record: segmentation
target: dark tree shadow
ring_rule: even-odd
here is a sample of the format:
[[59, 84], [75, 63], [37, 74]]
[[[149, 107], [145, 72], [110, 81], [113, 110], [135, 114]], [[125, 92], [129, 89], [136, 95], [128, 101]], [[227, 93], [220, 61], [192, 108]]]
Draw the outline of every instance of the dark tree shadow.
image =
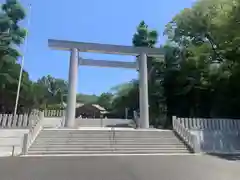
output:
[[208, 153], [208, 155], [209, 155], [223, 159], [230, 161], [240, 161], [240, 153], [238, 154], [220, 154], [212, 153]]

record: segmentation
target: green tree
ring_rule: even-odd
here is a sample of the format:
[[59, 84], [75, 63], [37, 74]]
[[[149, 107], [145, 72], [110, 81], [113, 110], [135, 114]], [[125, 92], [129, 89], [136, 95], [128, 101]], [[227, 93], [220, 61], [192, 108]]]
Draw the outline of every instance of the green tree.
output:
[[98, 99], [98, 96], [96, 95], [91, 95], [79, 93], [78, 95], [77, 93], [77, 102], [86, 104], [90, 103], [91, 104], [97, 103]]
[[136, 80], [134, 80], [128, 83], [121, 84], [111, 89], [113, 91], [113, 95], [111, 107], [112, 110], [111, 113], [118, 117], [123, 118], [125, 118], [125, 110], [127, 107], [129, 117], [133, 117], [133, 111], [135, 111], [139, 109], [139, 94], [138, 81]]
[[[19, 27], [19, 22], [25, 18], [25, 12], [19, 2], [15, 0], [7, 0], [5, 4], [1, 4], [0, 21], [0, 83], [1, 105], [1, 111], [11, 112], [13, 108], [14, 104], [14, 100], [16, 96], [16, 92], [19, 73], [20, 65], [15, 62], [20, 55], [20, 54], [17, 48], [22, 44], [26, 35], [26, 29]], [[22, 73], [26, 76], [26, 72]], [[22, 86], [25, 86], [24, 82]]]
[[103, 107], [107, 110], [110, 110], [112, 107], [113, 94], [111, 93], [103, 93], [98, 97], [98, 101], [97, 99], [96, 103]]
[[[190, 78], [192, 83], [191, 87], [185, 94], [182, 99], [187, 103], [186, 110], [188, 111], [185, 115], [191, 116], [216, 117], [238, 117], [240, 114], [238, 113], [240, 109], [236, 102], [239, 97], [239, 93], [240, 87], [237, 82], [239, 75], [239, 63], [238, 59], [239, 53], [239, 49], [237, 44], [239, 44], [239, 30], [240, 26], [238, 25], [240, 8], [239, 1], [215, 0], [217, 1], [201, 0], [195, 3], [192, 8], [185, 9], [174, 17], [172, 21], [167, 25], [165, 33], [168, 35], [169, 40], [177, 44], [180, 49], [184, 51], [183, 59], [180, 64], [180, 75], [177, 77], [184, 77], [175, 82], [183, 82]], [[174, 107], [175, 111], [171, 113], [180, 114], [176, 110], [178, 106]], [[216, 61], [218, 66], [213, 67]], [[183, 101], [179, 101], [183, 105], [184, 105]], [[175, 101], [171, 104], [177, 104]]]
[[45, 93], [46, 103], [47, 105], [52, 104], [59, 104], [63, 105], [63, 102], [66, 102], [66, 100], [68, 89], [68, 84], [65, 80], [61, 79], [55, 78], [49, 75], [45, 76], [44, 76], [37, 81], [37, 83], [41, 86], [45, 88]]
[[26, 29], [22, 28], [19, 26], [19, 22], [23, 20], [25, 17], [25, 12], [23, 8], [20, 3], [16, 0], [6, 0], [6, 3], [1, 5], [2, 10], [0, 14], [0, 38], [1, 36], [0, 43], [0, 58], [2, 61], [11, 59], [16, 61], [16, 59], [20, 54], [17, 49], [16, 51], [15, 45], [20, 46], [23, 42], [25, 38], [27, 32]]

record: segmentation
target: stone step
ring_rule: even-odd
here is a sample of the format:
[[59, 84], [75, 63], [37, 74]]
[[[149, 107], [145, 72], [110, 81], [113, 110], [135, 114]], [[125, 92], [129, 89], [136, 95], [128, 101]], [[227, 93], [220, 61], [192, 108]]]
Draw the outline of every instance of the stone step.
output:
[[38, 136], [39, 139], [44, 139], [42, 140], [51, 139], [57, 139], [55, 140], [62, 139], [114, 139], [112, 138], [117, 139], [121, 139], [119, 140], [124, 139], [122, 140], [127, 139], [155, 139], [153, 140], [162, 139], [175, 139], [177, 138], [173, 136], [169, 137], [150, 137], [152, 136], [144, 137], [129, 137], [113, 136], [108, 136], [104, 137], [98, 136], [50, 136], [46, 137]]
[[68, 136], [66, 135], [73, 136], [79, 135], [92, 136], [90, 135], [95, 136], [107, 136], [115, 134], [117, 136], [124, 136], [126, 137], [131, 136], [142, 137], [147, 136], [158, 137], [165, 136], [163, 137], [168, 136], [176, 136], [172, 133], [166, 134], [161, 133], [159, 134], [151, 134], [147, 133], [141, 134], [135, 133], [137, 134], [133, 133], [130, 134], [126, 133], [43, 133], [40, 135], [45, 136]]
[[156, 135], [154, 136], [165, 135], [173, 135], [175, 134], [171, 131], [172, 132], [131, 132], [133, 131], [129, 132], [125, 132], [119, 131], [121, 132], [113, 131], [115, 132], [109, 131], [105, 131], [107, 132], [101, 131], [85, 131], [87, 130], [81, 131], [66, 132], [64, 131], [49, 131], [51, 132], [44, 130], [42, 134], [50, 135], [52, 134], [56, 135], [57, 134], [61, 135], [60, 134], [64, 135], [69, 134], [75, 135], [73, 134], [87, 134], [85, 135], [94, 134], [99, 134], [103, 135], [112, 134], [114, 133], [120, 135], [133, 135], [131, 134], [136, 135], [149, 135], [153, 136]]
[[186, 147], [182, 146], [184, 147], [167, 146], [151, 146], [153, 147], [145, 146], [140, 146], [136, 147], [132, 146], [133, 147], [125, 146], [114, 146], [109, 145], [105, 147], [103, 146], [71, 146], [65, 145], [67, 146], [61, 146], [55, 147], [57, 146], [38, 147], [32, 147], [28, 150], [44, 149], [45, 150], [61, 150], [59, 149], [67, 150], [71, 150], [76, 151], [84, 149], [84, 150], [89, 149], [95, 150], [100, 149], [102, 150], [107, 149], [119, 149], [117, 150], [126, 149], [139, 149], [137, 150], [144, 149], [151, 149], [149, 150], [156, 149], [170, 149], [168, 150], [176, 149], [174, 150], [186, 149]]
[[113, 128], [115, 129], [110, 128], [106, 129], [108, 128], [105, 128], [101, 129], [43, 129], [43, 132], [59, 132], [63, 133], [68, 132], [75, 133], [82, 132], [86, 133], [90, 132], [95, 133], [101, 132], [99, 133], [110, 132], [115, 131], [115, 132], [132, 133], [171, 133], [174, 131], [170, 130], [142, 130], [129, 128], [121, 129]]
[[166, 149], [168, 150], [162, 149], [164, 150], [159, 149], [157, 150], [125, 150], [111, 151], [113, 150], [107, 151], [92, 151], [86, 150], [88, 151], [64, 151], [60, 150], [46, 151], [29, 151], [28, 154], [33, 155], [41, 155], [58, 154], [64, 154], [75, 155], [80, 154], [78, 155], [85, 154], [153, 154], [157, 153], [164, 154], [181, 153], [189, 153], [189, 151], [185, 149], [183, 150], [172, 150]]
[[175, 137], [175, 134], [161, 135], [153, 135], [143, 134], [145, 135], [132, 134], [126, 135], [122, 134], [118, 135], [120, 134], [112, 134], [114, 133], [110, 134], [56, 134], [58, 133], [54, 134], [47, 134], [41, 133], [40, 132], [39, 137], [80, 137], [78, 136], [87, 137], [100, 137], [98, 136], [103, 137], [114, 136], [112, 135], [119, 137]]
[[182, 144], [181, 142], [177, 141], [160, 141], [158, 142], [154, 141], [156, 142], [148, 141], [113, 141], [115, 142], [111, 141], [57, 141], [59, 142], [53, 141], [35, 141], [33, 145], [37, 144], [41, 145], [42, 144], [67, 144], [65, 143], [70, 144], [80, 144], [84, 145], [84, 144], [88, 145], [89, 143], [89, 145], [94, 144], [111, 144], [109, 143], [114, 144], [112, 143], [125, 145], [138, 144], [143, 144], [147, 145], [150, 144], [148, 145], [155, 144]]
[[[59, 134], [51, 135], [45, 135], [41, 134], [37, 137], [40, 138], [81, 138], [79, 137], [86, 138], [106, 138], [113, 137], [112, 133], [111, 135], [88, 135], [84, 134], [83, 136], [83, 134], [69, 135], [57, 135]], [[169, 136], [149, 136], [151, 135], [145, 136], [124, 136], [114, 135], [115, 138], [157, 138], [155, 139], [160, 138], [175, 138], [177, 137], [173, 135]]]
[[46, 149], [42, 148], [36, 149], [31, 149], [27, 152], [29, 153], [40, 152], [51, 152], [62, 151], [69, 152], [69, 154], [74, 153], [78, 153], [80, 154], [81, 152], [88, 151], [91, 153], [92, 152], [111, 152], [128, 151], [142, 151], [151, 153], [158, 152], [162, 152], [164, 151], [165, 153], [170, 152], [189, 152], [188, 150], [183, 148], [181, 149], [163, 149], [159, 148], [145, 149], [144, 148], [138, 149], [134, 148], [130, 149], [125, 148], [109, 148], [105, 147], [107, 148], [90, 148], [72, 149], [62, 149], [64, 148]]
[[109, 143], [126, 144], [182, 144], [182, 143], [176, 140], [167, 141], [163, 141], [159, 140], [160, 141], [155, 141], [151, 140], [147, 141], [140, 140], [136, 141], [128, 140], [130, 141], [125, 140], [119, 141], [120, 140], [116, 141], [104, 140], [99, 141], [93, 140], [94, 141], [80, 140], [74, 140], [76, 141], [71, 140], [53, 141], [52, 140], [46, 141], [42, 141], [38, 140], [33, 144], [67, 144], [65, 143], [72, 144], [100, 144]]
[[97, 131], [86, 130], [82, 131], [78, 130], [72, 131], [63, 131], [59, 130], [61, 131], [57, 130], [55, 131], [43, 130], [42, 132], [46, 134], [81, 134], [79, 133], [84, 134], [108, 134], [113, 132], [111, 131], [99, 131], [95, 130]]
[[136, 141], [128, 140], [130, 141], [124, 140], [120, 141], [100, 140], [96, 141], [96, 140], [89, 141], [85, 140], [78, 140], [72, 141], [74, 140], [55, 141], [50, 140], [48, 141], [42, 141], [38, 140], [33, 144], [67, 144], [65, 143], [72, 144], [107, 144], [111, 143], [124, 144], [181, 144], [183, 143], [176, 140], [166, 141], [158, 140], [160, 141], [154, 141], [150, 140], [148, 141], [140, 140]]
[[164, 135], [170, 134], [174, 134], [174, 132], [173, 131], [165, 132], [160, 132], [162, 131], [156, 132], [151, 132], [151, 131], [149, 132], [145, 131], [147, 132], [135, 131], [137, 132], [131, 131], [85, 131], [87, 130], [81, 131], [53, 131], [43, 130], [43, 133], [48, 134], [108, 134], [112, 133], [121, 134], [149, 134], [153, 135], [166, 134]]
[[136, 130], [122, 131], [115, 131], [113, 139], [113, 133], [106, 130], [43, 130], [38, 136], [32, 145], [29, 149], [29, 154], [114, 154], [118, 153], [122, 154], [141, 153], [147, 154], [156, 153], [190, 153], [186, 147], [175, 135], [172, 131], [140, 131]]
[[35, 145], [31, 146], [31, 149], [38, 148], [48, 148], [52, 147], [57, 148], [61, 147], [74, 148], [102, 148], [110, 146], [112, 147], [119, 148], [125, 148], [123, 147], [132, 148], [142, 148], [140, 147], [149, 148], [187, 148], [182, 144], [157, 144], [159, 145], [153, 144], [149, 145], [141, 144], [127, 144], [129, 145], [123, 144], [88, 144], [90, 145], [82, 144], [84, 145], [80, 144], [43, 144], [41, 145], [37, 144], [33, 144]]

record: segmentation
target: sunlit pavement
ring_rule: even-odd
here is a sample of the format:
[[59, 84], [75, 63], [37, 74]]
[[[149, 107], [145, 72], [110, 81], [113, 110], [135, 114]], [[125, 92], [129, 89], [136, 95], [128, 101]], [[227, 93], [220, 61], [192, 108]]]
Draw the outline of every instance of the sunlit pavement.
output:
[[103, 157], [105, 156], [85, 157], [18, 157], [0, 158], [0, 179], [3, 180], [232, 180], [239, 179], [240, 161], [238, 160], [229, 160], [205, 155], [191, 156], [186, 156], [176, 155], [174, 156], [111, 156]]

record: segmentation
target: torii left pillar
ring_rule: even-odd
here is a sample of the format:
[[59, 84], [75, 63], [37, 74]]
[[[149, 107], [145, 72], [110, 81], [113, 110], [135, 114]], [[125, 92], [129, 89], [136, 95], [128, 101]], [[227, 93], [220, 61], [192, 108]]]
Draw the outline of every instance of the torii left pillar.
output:
[[78, 49], [74, 48], [72, 50], [71, 48], [70, 63], [69, 67], [68, 92], [67, 106], [66, 113], [66, 118], [64, 126], [69, 128], [73, 128], [75, 127], [75, 123], [76, 99], [77, 84], [78, 74]]

